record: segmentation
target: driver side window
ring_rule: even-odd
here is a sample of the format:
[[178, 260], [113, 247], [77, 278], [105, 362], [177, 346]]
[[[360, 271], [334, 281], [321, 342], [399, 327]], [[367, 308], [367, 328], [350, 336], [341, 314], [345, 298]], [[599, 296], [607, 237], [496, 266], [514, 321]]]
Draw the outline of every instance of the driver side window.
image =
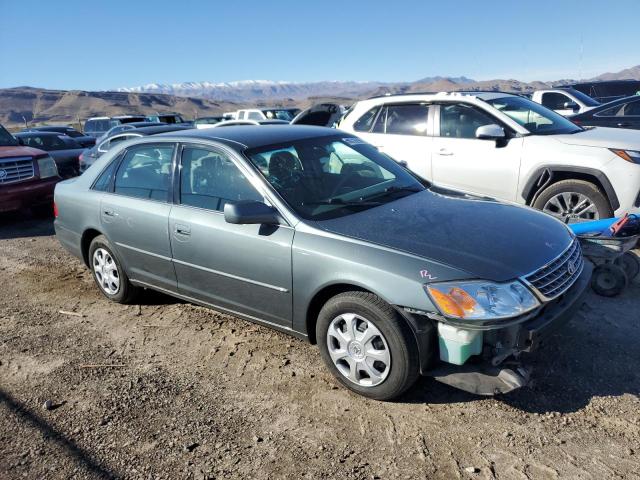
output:
[[478, 127], [497, 123], [496, 121], [487, 114], [469, 105], [461, 104], [444, 104], [440, 106], [440, 136], [443, 137], [472, 139], [476, 138], [475, 134]]

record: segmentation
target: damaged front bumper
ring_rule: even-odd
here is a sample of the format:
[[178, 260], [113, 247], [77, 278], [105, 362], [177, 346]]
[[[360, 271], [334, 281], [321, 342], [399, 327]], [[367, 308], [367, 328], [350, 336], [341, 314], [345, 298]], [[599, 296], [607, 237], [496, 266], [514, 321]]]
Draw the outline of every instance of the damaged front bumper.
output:
[[422, 369], [422, 374], [434, 377], [436, 380], [475, 394], [490, 395], [509, 392], [528, 384], [530, 380], [530, 370], [519, 361], [520, 353], [531, 352], [539, 348], [546, 338], [569, 321], [582, 305], [589, 286], [593, 266], [586, 261], [583, 271], [570, 289], [558, 298], [545, 305], [531, 318], [518, 322], [511, 322], [508, 326], [495, 325], [484, 329], [482, 354], [462, 365], [440, 362], [435, 362], [434, 368]]

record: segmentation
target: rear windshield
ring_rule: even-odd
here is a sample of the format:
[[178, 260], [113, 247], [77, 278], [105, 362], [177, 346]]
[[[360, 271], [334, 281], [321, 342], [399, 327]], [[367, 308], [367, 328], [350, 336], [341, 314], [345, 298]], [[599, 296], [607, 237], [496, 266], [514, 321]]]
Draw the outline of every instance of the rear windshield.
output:
[[17, 141], [4, 127], [0, 126], [0, 146], [16, 146], [20, 144]]

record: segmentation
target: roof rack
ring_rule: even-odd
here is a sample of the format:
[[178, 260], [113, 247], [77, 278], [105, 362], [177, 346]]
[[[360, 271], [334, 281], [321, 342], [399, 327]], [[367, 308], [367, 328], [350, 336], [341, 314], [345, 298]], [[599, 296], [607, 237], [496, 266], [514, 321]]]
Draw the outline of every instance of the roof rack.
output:
[[471, 95], [485, 93], [497, 93], [520, 96], [526, 94], [526, 92], [512, 92], [497, 90], [456, 90], [452, 91], [443, 91], [411, 92], [399, 93], [395, 94], [391, 93], [369, 97], [366, 99], [372, 99], [388, 97], [419, 95], [427, 95], [450, 94], [462, 94]]

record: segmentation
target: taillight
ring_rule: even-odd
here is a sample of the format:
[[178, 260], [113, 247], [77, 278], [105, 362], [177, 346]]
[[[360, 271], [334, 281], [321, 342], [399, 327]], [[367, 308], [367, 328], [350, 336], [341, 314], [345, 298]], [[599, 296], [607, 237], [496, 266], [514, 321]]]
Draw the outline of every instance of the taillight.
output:
[[58, 216], [58, 211], [57, 206], [55, 202], [53, 202], [53, 209], [54, 217], [57, 218]]

